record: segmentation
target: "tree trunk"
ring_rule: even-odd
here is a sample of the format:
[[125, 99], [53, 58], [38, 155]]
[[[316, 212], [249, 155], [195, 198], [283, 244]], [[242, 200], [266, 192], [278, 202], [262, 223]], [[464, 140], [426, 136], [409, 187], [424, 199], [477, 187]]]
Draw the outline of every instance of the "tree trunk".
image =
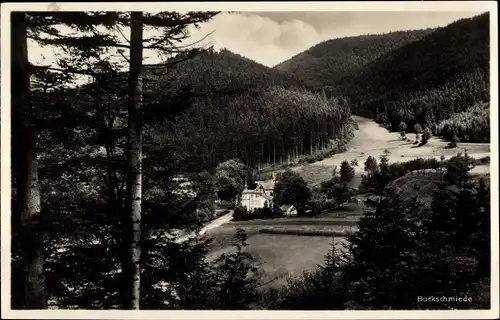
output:
[[127, 284], [124, 305], [124, 309], [139, 309], [140, 303], [140, 268], [141, 246], [141, 214], [142, 192], [142, 147], [141, 124], [142, 94], [142, 43], [143, 37], [142, 16], [142, 12], [131, 12], [130, 67], [128, 85], [129, 96], [128, 99], [128, 142], [127, 157], [128, 165], [127, 189], [128, 211], [128, 221], [125, 232], [127, 234], [128, 258], [128, 265], [124, 271], [125, 279]]
[[273, 144], [273, 165], [276, 165], [276, 148]]
[[30, 82], [27, 53], [27, 34], [26, 17], [24, 13], [13, 13], [11, 27], [12, 31], [12, 86], [11, 90], [13, 118], [13, 142], [12, 149], [17, 191], [16, 221], [19, 225], [21, 234], [22, 261], [24, 278], [23, 299], [23, 306], [27, 309], [47, 309], [47, 300], [45, 290], [45, 279], [43, 269], [43, 247], [40, 224], [39, 226], [41, 210], [36, 158], [36, 146], [33, 109], [30, 103]]

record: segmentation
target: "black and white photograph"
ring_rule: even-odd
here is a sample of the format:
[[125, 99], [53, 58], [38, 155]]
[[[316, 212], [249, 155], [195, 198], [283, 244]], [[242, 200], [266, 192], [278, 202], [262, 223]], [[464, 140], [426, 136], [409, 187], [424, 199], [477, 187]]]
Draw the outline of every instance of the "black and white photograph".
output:
[[498, 200], [498, 58], [496, 2], [298, 2], [18, 3], [2, 4], [1, 180], [2, 318], [70, 319], [75, 318], [148, 319], [156, 311], [154, 318], [267, 319], [348, 318], [378, 318], [405, 318], [404, 310], [415, 318], [465, 318], [493, 319], [499, 317]]

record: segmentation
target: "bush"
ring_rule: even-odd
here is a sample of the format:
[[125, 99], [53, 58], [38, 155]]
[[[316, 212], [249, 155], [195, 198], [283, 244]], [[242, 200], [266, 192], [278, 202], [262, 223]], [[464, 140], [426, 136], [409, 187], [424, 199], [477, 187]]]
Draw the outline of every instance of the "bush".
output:
[[297, 173], [291, 170], [287, 170], [278, 175], [273, 191], [274, 195], [274, 204], [279, 205], [283, 205], [288, 204], [293, 205], [298, 209], [298, 214], [302, 214], [305, 205], [310, 199], [312, 194], [311, 191], [302, 177]]
[[365, 162], [364, 165], [364, 170], [369, 173], [372, 174], [378, 170], [378, 166], [377, 161], [373, 156], [369, 156]]
[[476, 165], [480, 165], [489, 164], [490, 162], [490, 158], [491, 157], [487, 156], [479, 159], [474, 159], [475, 166]]
[[426, 128], [423, 133], [422, 136], [422, 138], [421, 145], [425, 145], [428, 141], [430, 139], [431, 135], [432, 134], [430, 129], [428, 128]]
[[256, 208], [250, 218], [251, 219], [271, 219], [283, 216], [283, 212], [279, 208], [275, 209], [267, 207], [263, 207], [265, 208]]
[[249, 220], [250, 216], [250, 214], [246, 208], [240, 205], [236, 207], [233, 213], [233, 220], [238, 221], [240, 221]]
[[451, 140], [448, 145], [448, 147], [453, 148], [457, 147], [458, 142], [460, 141], [458, 137], [455, 135], [454, 134]]
[[291, 229], [280, 229], [266, 228], [262, 228], [264, 229], [259, 229], [259, 233], [278, 234], [290, 235], [305, 236], [320, 236], [327, 237], [325, 236], [333, 237], [331, 236], [340, 237], [344, 237], [350, 233], [346, 231], [326, 230], [305, 230], [297, 228]]

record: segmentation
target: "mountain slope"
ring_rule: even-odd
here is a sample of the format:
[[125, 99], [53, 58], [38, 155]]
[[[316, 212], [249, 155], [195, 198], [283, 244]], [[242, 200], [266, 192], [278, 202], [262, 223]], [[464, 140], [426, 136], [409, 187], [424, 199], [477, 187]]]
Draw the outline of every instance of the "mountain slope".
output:
[[413, 123], [417, 122], [430, 126], [459, 112], [463, 112], [477, 103], [489, 101], [489, 14], [483, 14], [470, 19], [462, 19], [436, 31], [417, 41], [410, 43], [375, 60], [349, 78], [347, 88], [343, 93], [351, 97], [353, 104], [353, 112], [372, 117], [378, 117], [382, 121], [388, 121], [396, 127], [402, 121]]
[[276, 66], [275, 69], [292, 75], [302, 80], [309, 85], [318, 89], [330, 86], [334, 89], [341, 85], [344, 78], [356, 70], [375, 60], [383, 55], [407, 44], [418, 40], [431, 33], [434, 29], [425, 29], [427, 30], [401, 31], [378, 35], [366, 35], [329, 40], [318, 44], [303, 52]]
[[189, 86], [194, 89], [200, 90], [205, 89], [216, 89], [234, 92], [238, 92], [265, 87], [271, 85], [280, 85], [289, 88], [295, 87], [300, 88], [305, 86], [303, 81], [289, 74], [280, 72], [225, 49], [223, 49], [218, 52], [212, 50], [201, 53], [193, 58], [179, 64], [167, 72], [157, 71], [151, 71], [151, 75], [163, 82], [172, 84], [177, 88], [184, 86]]
[[[348, 99], [352, 108], [352, 113], [375, 119], [393, 129], [398, 129], [402, 121], [411, 132], [417, 123], [422, 127], [430, 129], [433, 133], [442, 135], [447, 139], [452, 139], [454, 135], [462, 141], [475, 142], [489, 141], [487, 111], [469, 112], [468, 110], [489, 110], [489, 13], [484, 13], [472, 18], [462, 19], [441, 28], [418, 31], [398, 32], [385, 35], [356, 37], [332, 40], [320, 44], [277, 66], [276, 69], [290, 74], [319, 89], [324, 90], [330, 96], [344, 96]], [[451, 118], [454, 123], [445, 128], [446, 120]]]
[[350, 137], [352, 126], [349, 107], [346, 100], [317, 94], [304, 88], [304, 84], [293, 76], [262, 65], [226, 50], [203, 53], [192, 59], [178, 65], [166, 72], [151, 72], [152, 77], [157, 79], [149, 89], [149, 95], [156, 95], [160, 87], [167, 85], [166, 93], [157, 98], [151, 113], [156, 114], [170, 110], [177, 110], [166, 126], [173, 147], [179, 154], [183, 154], [190, 171], [214, 168], [218, 163], [233, 158], [239, 158], [249, 165], [259, 167], [297, 160], [302, 154], [317, 158], [334, 147], [329, 140], [344, 141]]

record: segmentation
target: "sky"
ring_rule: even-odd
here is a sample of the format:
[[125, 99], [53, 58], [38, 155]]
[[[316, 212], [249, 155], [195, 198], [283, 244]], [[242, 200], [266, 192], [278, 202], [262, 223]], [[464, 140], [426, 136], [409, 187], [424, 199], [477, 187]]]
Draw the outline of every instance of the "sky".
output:
[[[281, 12], [277, 11], [257, 12], [247, 12], [231, 13], [223, 12], [208, 22], [200, 25], [199, 29], [191, 28], [191, 36], [188, 42], [193, 42], [208, 37], [202, 41], [202, 45], [213, 45], [215, 49], [224, 48], [270, 67], [282, 62], [320, 42], [331, 39], [368, 34], [378, 34], [401, 30], [410, 30], [444, 26], [459, 19], [475, 16], [482, 12], [441, 12], [391, 11], [365, 12], [359, 11], [329, 12], [323, 11]], [[51, 64], [54, 59], [53, 49], [49, 47], [41, 48], [31, 42], [29, 46], [29, 60], [35, 63]], [[147, 58], [144, 63], [157, 63], [161, 60], [153, 53], [144, 53]], [[127, 35], [129, 31], [125, 30], [123, 34]]]
[[239, 14], [222, 14], [206, 24], [192, 35], [197, 36], [215, 30], [210, 39], [216, 48], [223, 47], [270, 67], [282, 62], [320, 42], [331, 39], [368, 34], [378, 34], [401, 30], [411, 30], [443, 26], [462, 18], [475, 16], [481, 12], [366, 12], [246, 12]]

